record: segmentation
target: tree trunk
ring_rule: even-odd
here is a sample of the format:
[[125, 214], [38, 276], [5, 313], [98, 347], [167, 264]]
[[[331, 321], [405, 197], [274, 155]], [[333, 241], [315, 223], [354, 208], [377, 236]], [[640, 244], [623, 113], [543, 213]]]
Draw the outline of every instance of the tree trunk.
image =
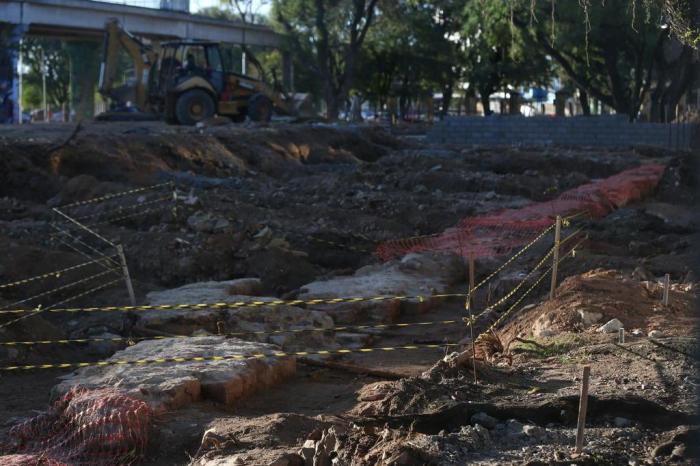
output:
[[440, 119], [442, 119], [448, 115], [453, 93], [453, 88], [452, 84], [448, 84], [443, 88], [442, 105], [440, 115]]
[[409, 103], [409, 98], [405, 95], [401, 95], [399, 99], [399, 116], [402, 121], [406, 119]]
[[327, 92], [325, 96], [326, 110], [326, 118], [331, 121], [337, 120], [339, 115], [341, 99], [336, 94], [331, 92]]
[[362, 107], [363, 99], [358, 95], [354, 95], [351, 100], [350, 121], [355, 122], [363, 122], [362, 111]]
[[480, 99], [482, 104], [484, 117], [492, 114], [492, 111], [490, 105], [490, 95], [485, 92], [480, 92]]
[[588, 94], [584, 89], [580, 88], [579, 89], [579, 96], [580, 104], [582, 108], [582, 112], [584, 116], [590, 116], [591, 112]]

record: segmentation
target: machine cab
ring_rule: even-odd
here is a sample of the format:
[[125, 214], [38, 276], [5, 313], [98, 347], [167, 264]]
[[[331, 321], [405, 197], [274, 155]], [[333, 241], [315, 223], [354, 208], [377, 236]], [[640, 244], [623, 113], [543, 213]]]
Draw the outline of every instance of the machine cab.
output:
[[196, 42], [166, 42], [161, 45], [160, 58], [152, 75], [151, 90], [151, 96], [157, 99], [165, 98], [167, 92], [181, 92], [193, 87], [200, 87], [206, 89], [214, 95], [217, 95], [223, 91], [225, 86], [225, 74], [218, 44], [207, 42]]

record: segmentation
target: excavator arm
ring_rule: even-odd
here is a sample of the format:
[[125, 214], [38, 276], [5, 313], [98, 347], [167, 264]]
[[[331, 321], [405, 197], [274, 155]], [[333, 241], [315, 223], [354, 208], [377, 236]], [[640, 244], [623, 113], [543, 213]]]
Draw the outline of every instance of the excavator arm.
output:
[[[153, 48], [145, 44], [122, 28], [117, 19], [109, 19], [105, 26], [104, 49], [104, 57], [100, 68], [99, 91], [104, 96], [123, 104], [130, 100], [140, 111], [148, 111], [148, 88], [149, 74], [151, 67], [157, 58], [157, 54]], [[133, 85], [115, 87], [118, 70], [120, 50], [124, 50], [132, 60], [134, 69], [135, 81]]]

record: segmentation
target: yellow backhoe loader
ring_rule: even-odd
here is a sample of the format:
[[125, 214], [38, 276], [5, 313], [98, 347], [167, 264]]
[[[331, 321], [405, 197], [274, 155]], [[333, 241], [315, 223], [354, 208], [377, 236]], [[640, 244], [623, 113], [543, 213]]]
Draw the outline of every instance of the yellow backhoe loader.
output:
[[[248, 116], [252, 121], [269, 122], [274, 109], [289, 114], [289, 108], [279, 94], [262, 81], [257, 79], [225, 70], [219, 44], [214, 42], [194, 41], [173, 41], [150, 45], [138, 39], [122, 28], [117, 20], [113, 19], [106, 23], [104, 47], [104, 60], [101, 65], [99, 87], [100, 93], [111, 101], [113, 108], [100, 119], [142, 119], [147, 116], [162, 117], [170, 123], [193, 125], [216, 114], [228, 117], [235, 121], [242, 121]], [[122, 85], [115, 87], [122, 49], [133, 63], [133, 75]]]

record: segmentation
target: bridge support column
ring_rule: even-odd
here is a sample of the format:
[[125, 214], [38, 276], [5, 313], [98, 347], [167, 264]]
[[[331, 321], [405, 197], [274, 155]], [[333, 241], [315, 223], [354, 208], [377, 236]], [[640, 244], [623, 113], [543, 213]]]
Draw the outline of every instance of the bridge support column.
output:
[[7, 123], [17, 123], [21, 122], [21, 78], [19, 71], [21, 62], [20, 49], [22, 36], [25, 29], [22, 25], [18, 25], [7, 23], [0, 23], [0, 124]]
[[70, 58], [70, 111], [72, 118], [77, 120], [87, 118], [93, 118], [95, 109], [95, 95], [99, 72], [101, 49], [101, 43], [96, 41], [70, 41], [65, 45]]

